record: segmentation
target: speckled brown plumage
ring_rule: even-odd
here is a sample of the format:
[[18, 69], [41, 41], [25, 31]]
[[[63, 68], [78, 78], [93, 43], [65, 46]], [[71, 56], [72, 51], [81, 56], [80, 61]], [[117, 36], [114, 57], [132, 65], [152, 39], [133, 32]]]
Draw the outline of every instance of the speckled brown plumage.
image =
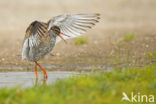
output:
[[66, 39], [73, 38], [79, 36], [84, 33], [89, 29], [93, 27], [98, 21], [100, 19], [99, 14], [77, 14], [71, 15], [63, 14], [65, 15], [60, 15], [55, 17], [52, 19], [51, 19], [46, 23], [38, 21], [36, 21], [32, 22], [26, 30], [25, 38], [24, 38], [22, 50], [22, 59], [29, 61], [35, 62], [35, 66], [36, 78], [37, 76], [37, 66], [39, 66], [43, 72], [45, 77], [47, 78], [47, 76], [46, 71], [36, 62], [39, 60], [43, 58], [47, 53], [51, 52], [51, 51], [57, 42], [58, 43], [62, 38], [65, 42]]

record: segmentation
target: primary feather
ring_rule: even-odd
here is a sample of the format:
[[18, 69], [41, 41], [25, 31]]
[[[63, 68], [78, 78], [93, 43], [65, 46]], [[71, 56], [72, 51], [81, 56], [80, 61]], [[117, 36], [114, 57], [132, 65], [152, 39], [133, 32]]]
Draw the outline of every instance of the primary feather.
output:
[[[65, 39], [73, 38], [79, 36], [84, 33], [89, 29], [93, 27], [95, 24], [96, 23], [97, 23], [100, 18], [99, 16], [101, 15], [97, 14], [77, 14], [71, 15], [63, 14], [65, 15], [60, 15], [53, 18], [54, 19], [49, 20], [48, 25], [49, 23], [48, 29], [49, 29], [53, 26], [55, 25], [59, 27], [62, 33], [63, 32], [65, 34], [69, 35], [67, 36], [63, 36], [64, 40]], [[58, 37], [57, 36], [56, 43], [57, 43], [61, 41], [62, 40]]]

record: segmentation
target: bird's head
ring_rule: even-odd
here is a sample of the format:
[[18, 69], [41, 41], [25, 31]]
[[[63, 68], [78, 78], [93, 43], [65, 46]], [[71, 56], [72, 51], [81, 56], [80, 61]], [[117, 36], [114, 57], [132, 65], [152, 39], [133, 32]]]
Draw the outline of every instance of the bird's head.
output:
[[64, 39], [65, 44], [66, 42], [65, 40], [62, 36], [62, 35], [69, 36], [61, 32], [60, 28], [57, 26], [52, 26], [51, 30], [57, 35], [55, 36], [59, 36], [63, 41]]

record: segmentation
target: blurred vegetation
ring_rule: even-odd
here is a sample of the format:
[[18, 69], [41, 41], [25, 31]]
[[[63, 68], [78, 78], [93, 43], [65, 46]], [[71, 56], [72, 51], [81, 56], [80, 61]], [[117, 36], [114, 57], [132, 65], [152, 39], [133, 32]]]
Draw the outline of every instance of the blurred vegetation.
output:
[[152, 59], [156, 59], [156, 52], [148, 52], [147, 55], [148, 58]]
[[130, 68], [132, 69], [128, 70], [115, 69], [114, 71], [110, 72], [93, 72], [89, 75], [82, 75], [78, 77], [69, 77], [66, 79], [60, 80], [55, 83], [51, 85], [42, 85], [31, 88], [13, 88], [9, 89], [5, 88], [0, 89], [0, 104], [123, 104], [129, 104], [129, 102], [125, 101], [121, 101], [122, 97], [122, 92], [124, 92], [130, 96], [131, 92], [137, 93], [140, 92], [140, 94], [144, 94], [148, 95], [151, 94], [156, 96], [156, 68], [156, 64], [153, 65], [140, 68]]
[[130, 41], [134, 39], [135, 38], [135, 34], [131, 33], [129, 34], [125, 34], [124, 37], [124, 41]]
[[84, 44], [88, 43], [88, 39], [86, 38], [85, 38], [79, 37], [81, 38], [77, 38], [75, 41], [75, 44], [78, 45]]

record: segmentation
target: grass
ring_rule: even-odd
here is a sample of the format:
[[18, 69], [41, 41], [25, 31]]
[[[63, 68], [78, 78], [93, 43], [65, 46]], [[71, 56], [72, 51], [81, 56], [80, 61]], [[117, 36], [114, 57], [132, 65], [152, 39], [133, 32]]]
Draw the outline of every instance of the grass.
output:
[[122, 40], [126, 41], [130, 41], [134, 39], [135, 38], [135, 34], [131, 33], [130, 34], [126, 34], [124, 35], [124, 39]]
[[151, 59], [156, 59], [156, 52], [148, 52], [147, 55], [148, 58]]
[[106, 73], [99, 71], [101, 72], [95, 72], [89, 75], [76, 77], [69, 77], [66, 79], [60, 80], [57, 82], [51, 85], [46, 86], [46, 85], [29, 88], [23, 88], [25, 89], [17, 88], [13, 88], [9, 89], [5, 88], [0, 89], [0, 104], [133, 104], [126, 101], [121, 101], [122, 97], [122, 92], [125, 92], [129, 97], [131, 93], [132, 92], [136, 94], [139, 92], [142, 95], [147, 94], [145, 95], [149, 95], [151, 94], [156, 96], [156, 64], [153, 65], [140, 68], [133, 68], [129, 70], [124, 70], [116, 69], [112, 72], [106, 72]]
[[85, 38], [79, 37], [81, 38], [78, 38], [75, 40], [75, 44], [78, 45], [80, 45], [88, 43], [88, 39], [86, 38]]

